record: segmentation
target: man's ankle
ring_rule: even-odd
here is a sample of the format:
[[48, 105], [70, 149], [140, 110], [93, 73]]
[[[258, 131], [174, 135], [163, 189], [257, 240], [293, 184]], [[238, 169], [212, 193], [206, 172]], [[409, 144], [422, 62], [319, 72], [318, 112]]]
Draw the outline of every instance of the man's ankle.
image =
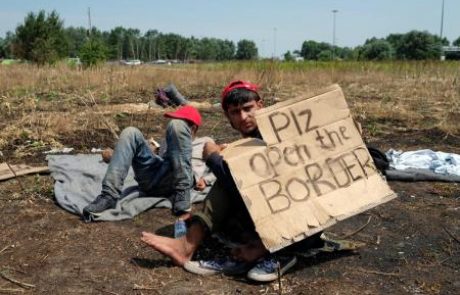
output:
[[186, 221], [190, 219], [192, 215], [191, 212], [183, 212], [177, 215], [178, 219], [177, 217], [178, 220]]

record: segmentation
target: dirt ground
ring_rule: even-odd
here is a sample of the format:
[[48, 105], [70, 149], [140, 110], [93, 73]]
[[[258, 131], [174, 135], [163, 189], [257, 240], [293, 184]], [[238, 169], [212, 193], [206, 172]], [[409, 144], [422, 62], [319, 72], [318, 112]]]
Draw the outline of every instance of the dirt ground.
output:
[[[0, 183], [0, 273], [0, 293], [11, 294], [460, 294], [460, 184], [429, 182], [409, 183], [391, 182], [390, 185], [398, 195], [397, 199], [335, 225], [326, 231], [339, 237], [352, 234], [350, 239], [367, 243], [359, 252], [320, 254], [312, 258], [300, 258], [298, 264], [278, 282], [263, 284], [252, 283], [244, 277], [228, 277], [224, 276], [202, 277], [188, 273], [173, 265], [165, 258], [140, 242], [140, 231], [172, 232], [170, 225], [174, 220], [167, 209], [152, 209], [131, 220], [119, 222], [84, 223], [79, 217], [63, 210], [54, 203], [51, 177], [47, 175], [30, 175]], [[370, 143], [385, 151], [389, 148], [408, 150], [425, 148], [460, 153], [460, 137], [448, 136], [436, 129], [413, 130], [383, 123], [383, 131], [369, 138]], [[61, 136], [60, 141], [67, 146], [72, 146], [79, 152], [87, 152], [92, 147], [111, 146], [113, 142], [110, 132], [105, 128], [89, 134], [71, 133]], [[201, 129], [199, 135], [210, 135], [220, 141], [228, 141], [237, 138], [237, 134], [228, 127], [219, 112], [209, 108], [202, 111], [205, 121], [212, 122]], [[160, 137], [164, 119], [157, 115], [149, 125], [142, 121], [153, 114], [143, 113], [137, 116], [121, 115], [115, 118], [117, 126], [141, 125], [143, 132]], [[13, 150], [28, 143], [19, 139], [4, 152], [13, 162], [44, 163], [43, 149], [35, 149], [15, 157]]]

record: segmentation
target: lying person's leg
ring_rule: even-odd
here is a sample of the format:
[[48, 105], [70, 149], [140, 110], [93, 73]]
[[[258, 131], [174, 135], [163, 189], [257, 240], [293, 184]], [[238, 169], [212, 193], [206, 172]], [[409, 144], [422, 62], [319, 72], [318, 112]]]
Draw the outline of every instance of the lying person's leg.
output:
[[169, 161], [172, 172], [172, 180], [174, 195], [172, 196], [173, 208], [173, 212], [177, 215], [182, 215], [191, 210], [191, 190], [193, 187], [193, 175], [191, 163], [192, 153], [192, 131], [189, 123], [184, 120], [178, 119], [173, 119], [167, 124], [166, 136], [167, 150], [164, 159]]
[[[159, 174], [154, 172], [161, 167], [163, 162], [161, 158], [153, 154], [143, 136], [141, 132], [136, 128], [132, 127], [128, 127], [122, 131], [112, 156], [102, 183], [102, 190], [100, 195], [90, 204], [83, 209], [83, 213], [85, 220], [93, 213], [99, 213], [105, 210], [114, 208], [118, 199], [120, 198], [124, 182], [130, 167], [132, 164], [137, 178], [138, 174], [143, 176], [138, 180], [142, 188], [142, 181], [152, 181], [152, 174]], [[161, 174], [155, 177], [161, 177]]]

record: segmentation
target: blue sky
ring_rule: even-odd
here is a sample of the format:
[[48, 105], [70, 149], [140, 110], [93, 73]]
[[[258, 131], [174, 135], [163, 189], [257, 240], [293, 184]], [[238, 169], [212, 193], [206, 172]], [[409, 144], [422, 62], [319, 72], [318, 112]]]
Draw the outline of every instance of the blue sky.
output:
[[[384, 37], [391, 33], [403, 33], [413, 30], [425, 30], [435, 34], [440, 34], [442, 0], [282, 0], [245, 0], [222, 1], [218, 0], [134, 0], [128, 1], [109, 0], [0, 0], [0, 37], [4, 37], [7, 31], [14, 31], [17, 25], [21, 23], [28, 12], [37, 12], [41, 9], [50, 12], [55, 9], [64, 21], [65, 26], [88, 26], [87, 8], [91, 7], [92, 24], [99, 29], [108, 31], [117, 26], [137, 28], [144, 32], [151, 28], [165, 33], [172, 32], [188, 37], [214, 37], [236, 41], [243, 39], [249, 39], [255, 41], [262, 56], [280, 55], [288, 50], [300, 49], [303, 41], [308, 40], [322, 41], [332, 43], [333, 27], [333, 9], [337, 9], [336, 20], [336, 45], [341, 46], [354, 46], [362, 44], [366, 39], [374, 36]], [[452, 41], [460, 36], [460, 0], [445, 0], [445, 8], [443, 36]]]

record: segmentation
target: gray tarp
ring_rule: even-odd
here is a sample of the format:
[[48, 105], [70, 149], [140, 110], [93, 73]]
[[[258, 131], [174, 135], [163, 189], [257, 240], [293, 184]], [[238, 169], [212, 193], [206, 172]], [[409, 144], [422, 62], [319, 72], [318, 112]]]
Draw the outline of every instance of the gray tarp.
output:
[[415, 169], [411, 168], [411, 169], [402, 170], [390, 169], [386, 170], [385, 173], [386, 179], [389, 181], [402, 181], [411, 182], [424, 181], [447, 182], [460, 182], [460, 176], [454, 175], [445, 175], [437, 173], [427, 169]]

